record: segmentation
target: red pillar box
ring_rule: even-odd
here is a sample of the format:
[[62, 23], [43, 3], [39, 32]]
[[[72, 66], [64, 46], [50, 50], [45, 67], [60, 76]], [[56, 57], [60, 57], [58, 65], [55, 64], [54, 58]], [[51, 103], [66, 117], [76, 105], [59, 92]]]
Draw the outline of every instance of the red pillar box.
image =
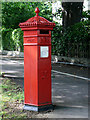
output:
[[55, 25], [55, 23], [50, 22], [44, 18], [39, 16], [38, 13], [40, 12], [38, 8], [35, 9], [36, 15], [36, 16], [29, 19], [26, 22], [22, 23], [19, 24], [19, 25], [23, 32], [24, 31], [24, 68], [24, 91], [25, 99], [24, 103], [25, 103], [24, 109], [34, 111], [40, 111], [45, 110], [52, 109], [51, 92], [51, 31]]

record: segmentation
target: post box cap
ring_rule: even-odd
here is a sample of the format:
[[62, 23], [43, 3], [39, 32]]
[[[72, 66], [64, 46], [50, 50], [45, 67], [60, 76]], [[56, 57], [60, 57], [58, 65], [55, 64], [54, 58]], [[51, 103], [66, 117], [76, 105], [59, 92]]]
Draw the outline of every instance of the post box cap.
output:
[[38, 14], [40, 11], [38, 7], [36, 7], [35, 11], [37, 17], [38, 15]]
[[54, 27], [55, 25], [55, 23], [53, 23], [42, 17], [38, 15], [40, 11], [38, 7], [37, 6], [35, 10], [36, 16], [33, 17], [29, 19], [25, 22], [19, 24], [20, 28], [24, 28], [33, 27], [37, 26], [35, 27], [39, 26], [43, 26], [46, 27], [44, 26], [49, 27]]

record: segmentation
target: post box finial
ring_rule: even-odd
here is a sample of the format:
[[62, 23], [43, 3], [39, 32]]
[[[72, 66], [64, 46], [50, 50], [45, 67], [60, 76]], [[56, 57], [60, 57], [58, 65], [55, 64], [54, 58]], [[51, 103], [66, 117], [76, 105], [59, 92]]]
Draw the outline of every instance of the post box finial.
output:
[[38, 15], [38, 14], [40, 11], [38, 7], [36, 7], [35, 11], [37, 17]]

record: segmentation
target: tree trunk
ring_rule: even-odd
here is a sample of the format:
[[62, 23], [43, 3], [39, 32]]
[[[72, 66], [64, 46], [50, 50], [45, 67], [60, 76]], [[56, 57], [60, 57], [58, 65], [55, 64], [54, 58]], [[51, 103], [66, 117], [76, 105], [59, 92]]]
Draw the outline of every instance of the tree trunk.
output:
[[82, 16], [82, 12], [83, 2], [62, 2], [63, 11], [62, 16], [63, 14], [62, 24], [63, 22], [63, 28], [65, 29], [70, 26], [76, 24], [74, 23], [80, 22]]

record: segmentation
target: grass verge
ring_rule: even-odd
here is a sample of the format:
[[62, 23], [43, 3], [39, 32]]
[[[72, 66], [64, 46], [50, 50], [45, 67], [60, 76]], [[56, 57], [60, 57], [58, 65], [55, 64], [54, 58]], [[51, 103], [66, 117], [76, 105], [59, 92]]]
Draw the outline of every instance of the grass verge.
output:
[[7, 120], [11, 119], [16, 120], [20, 119], [18, 120], [23, 120], [27, 118], [31, 118], [35, 116], [35, 113], [29, 111], [25, 111], [23, 110], [24, 102], [24, 92], [22, 88], [18, 85], [15, 84], [17, 83], [12, 82], [12, 79], [5, 78], [1, 78], [0, 83], [0, 101], [1, 99], [0, 104], [0, 109], [1, 107], [0, 112], [0, 120]]
[[10, 79], [1, 77], [0, 82], [0, 120], [27, 120], [29, 117], [29, 119], [32, 118], [46, 118], [46, 114], [47, 112], [40, 113], [36, 112], [23, 110], [24, 102], [24, 92], [22, 88], [23, 87], [21, 87], [14, 82], [15, 80]]
[[[11, 80], [7, 78], [1, 78], [0, 87], [0, 92], [1, 90], [0, 95], [1, 100], [0, 103], [0, 109], [1, 107], [0, 112], [0, 119], [11, 118], [15, 118], [15, 119], [17, 118], [26, 117], [25, 112], [24, 114], [22, 107], [23, 109], [24, 96], [24, 92], [20, 86], [18, 84], [18, 86]], [[20, 113], [22, 114], [17, 114]]]

